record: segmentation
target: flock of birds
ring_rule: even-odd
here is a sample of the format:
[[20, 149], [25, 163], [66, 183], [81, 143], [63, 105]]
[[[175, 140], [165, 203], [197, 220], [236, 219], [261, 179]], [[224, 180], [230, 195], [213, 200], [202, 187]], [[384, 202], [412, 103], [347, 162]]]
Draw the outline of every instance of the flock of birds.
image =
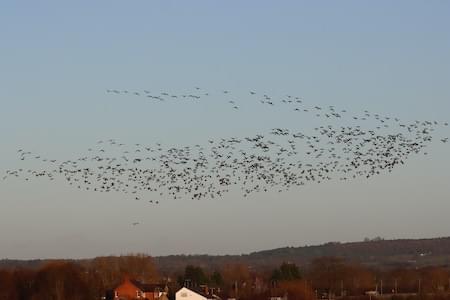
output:
[[[19, 149], [18, 154], [21, 161], [37, 160], [45, 166], [39, 169], [25, 168], [7, 171], [3, 178], [20, 177], [27, 181], [37, 178], [46, 178], [50, 180], [63, 180], [69, 185], [81, 190], [103, 193], [122, 193], [131, 199], [157, 204], [164, 199], [211, 199], [221, 197], [231, 190], [240, 191], [243, 197], [262, 192], [281, 192], [312, 183], [318, 184], [332, 180], [346, 181], [358, 178], [370, 178], [377, 175], [391, 172], [396, 167], [405, 163], [413, 155], [421, 153], [427, 156], [426, 147], [435, 139], [434, 133], [438, 126], [446, 127], [449, 123], [434, 121], [422, 121], [404, 122], [399, 119], [365, 111], [360, 114], [351, 114], [345, 110], [340, 110], [332, 106], [307, 106], [300, 97], [289, 95], [282, 97], [273, 97], [250, 90], [247, 96], [257, 104], [272, 106], [285, 105], [293, 111], [319, 118], [323, 125], [315, 128], [309, 133], [287, 128], [274, 128], [268, 132], [242, 137], [236, 136], [208, 140], [203, 144], [189, 145], [178, 147], [166, 147], [160, 143], [127, 145], [115, 139], [100, 140], [78, 158], [60, 161]], [[194, 93], [174, 94], [166, 92], [153, 93], [149, 91], [107, 90], [107, 94], [142, 97], [151, 101], [198, 101], [212, 95], [196, 86]], [[241, 108], [230, 91], [220, 91], [221, 95], [234, 110]], [[332, 119], [343, 122], [337, 126], [323, 123]], [[448, 143], [448, 138], [440, 138], [441, 143]], [[352, 125], [344, 125], [348, 120]]]

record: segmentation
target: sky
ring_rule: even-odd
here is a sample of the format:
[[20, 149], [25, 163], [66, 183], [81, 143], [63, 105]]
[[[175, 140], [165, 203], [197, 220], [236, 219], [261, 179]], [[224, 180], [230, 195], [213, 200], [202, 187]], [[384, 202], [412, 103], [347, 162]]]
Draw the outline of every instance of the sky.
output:
[[[99, 140], [112, 138], [129, 143], [163, 143], [171, 146], [203, 143], [210, 138], [252, 135], [276, 126], [288, 126], [306, 130], [314, 125], [309, 120], [297, 118], [288, 112], [245, 103], [239, 112], [229, 111], [219, 98], [224, 89], [241, 96], [251, 90], [272, 95], [298, 95], [312, 104], [331, 105], [357, 112], [365, 110], [396, 116], [405, 120], [450, 120], [450, 2], [446, 1], [157, 1], [146, 0], [126, 1], [5, 1], [0, 2], [0, 171], [28, 166], [17, 159], [17, 149], [24, 149], [57, 159], [76, 158]], [[426, 156], [414, 156], [391, 174], [343, 183], [337, 181], [295, 189], [282, 193], [255, 194], [246, 198], [232, 192], [220, 199], [195, 201], [187, 199], [167, 200], [156, 206], [129, 200], [118, 194], [97, 194], [74, 189], [63, 182], [10, 180], [0, 181], [0, 258], [83, 258], [104, 255], [143, 252], [153, 255], [186, 254], [238, 254], [280, 247], [318, 244], [330, 241], [359, 241], [366, 237], [403, 238], [450, 236], [450, 174], [450, 145], [433, 142]], [[180, 104], [157, 105], [128, 97], [116, 97], [106, 93], [107, 89], [151, 90], [178, 93], [192, 90], [196, 85], [212, 93], [211, 101], [194, 105]], [[448, 129], [437, 134], [449, 136]]]

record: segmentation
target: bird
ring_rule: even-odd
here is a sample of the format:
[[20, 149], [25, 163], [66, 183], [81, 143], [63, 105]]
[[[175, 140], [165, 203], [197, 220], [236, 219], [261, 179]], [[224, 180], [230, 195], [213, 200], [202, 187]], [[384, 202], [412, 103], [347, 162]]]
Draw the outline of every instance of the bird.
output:
[[[102, 193], [118, 193], [129, 199], [130, 195], [136, 200], [144, 199], [148, 196], [177, 199], [183, 198], [195, 200], [221, 198], [233, 188], [237, 188], [245, 198], [254, 193], [283, 192], [310, 184], [322, 184], [331, 180], [349, 181], [358, 178], [370, 179], [376, 176], [390, 173], [393, 169], [405, 164], [412, 155], [421, 153], [428, 155], [426, 149], [433, 140], [433, 130], [438, 124], [434, 121], [403, 122], [399, 119], [369, 112], [350, 114], [333, 106], [309, 105], [299, 97], [289, 94], [283, 97], [276, 97], [265, 94], [256, 102], [275, 110], [287, 107], [292, 114], [305, 113], [317, 118], [323, 124], [312, 129], [312, 133], [301, 132], [295, 127], [289, 128], [277, 127], [250, 135], [246, 135], [208, 139], [196, 145], [180, 145], [168, 147], [160, 143], [147, 144], [145, 141], [129, 144], [113, 139], [102, 139], [103, 143], [97, 143], [77, 158], [60, 161], [21, 149], [16, 152], [21, 163], [25, 164], [32, 160], [39, 161], [41, 167], [19, 168], [7, 171], [3, 178], [23, 178], [26, 182], [40, 178], [52, 180], [59, 178], [71, 188]], [[134, 96], [143, 96], [158, 101], [196, 101], [207, 96], [203, 90], [201, 94], [192, 93], [174, 94], [169, 91], [153, 94], [144, 89], [144, 94], [135, 91]], [[126, 96], [124, 91], [107, 90], [107, 92]], [[233, 109], [239, 109], [234, 100], [227, 100]], [[159, 204], [161, 200], [148, 200], [149, 203]], [[375, 124], [371, 127], [367, 120], [372, 120]], [[261, 94], [250, 90], [250, 95]], [[442, 138], [442, 142], [447, 143], [449, 138]], [[332, 120], [336, 121], [336, 125], [329, 125]]]

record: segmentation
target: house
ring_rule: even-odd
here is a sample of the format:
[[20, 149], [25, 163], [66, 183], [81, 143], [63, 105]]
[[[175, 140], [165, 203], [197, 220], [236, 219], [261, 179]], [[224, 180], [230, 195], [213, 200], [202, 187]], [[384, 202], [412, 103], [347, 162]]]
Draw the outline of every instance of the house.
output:
[[269, 300], [285, 300], [289, 299], [287, 297], [287, 295], [282, 295], [284, 296], [271, 296], [270, 295]]
[[205, 290], [200, 288], [199, 289], [195, 288], [190, 288], [184, 287], [177, 291], [175, 296], [175, 300], [220, 300], [222, 299], [218, 296], [212, 291]]
[[287, 292], [284, 292], [278, 289], [272, 289], [271, 291], [270, 289], [268, 300], [288, 300], [288, 296]]
[[145, 284], [138, 281], [126, 278], [121, 284], [114, 289], [114, 300], [133, 300], [137, 299], [148, 300], [166, 300], [167, 298], [168, 289], [166, 285], [150, 284]]

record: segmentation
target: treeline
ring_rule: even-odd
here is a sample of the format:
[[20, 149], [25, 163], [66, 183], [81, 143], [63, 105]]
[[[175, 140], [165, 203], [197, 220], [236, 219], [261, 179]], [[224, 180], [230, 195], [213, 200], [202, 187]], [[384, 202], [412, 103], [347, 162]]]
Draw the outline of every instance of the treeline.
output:
[[280, 296], [287, 295], [289, 300], [327, 298], [369, 299], [365, 292], [371, 292], [379, 295], [416, 299], [414, 298], [440, 297], [444, 299], [450, 299], [450, 270], [444, 267], [404, 268], [397, 268], [389, 270], [372, 269], [356, 263], [348, 262], [341, 258], [335, 257], [322, 257], [314, 259], [306, 268], [301, 268], [294, 263], [283, 263], [276, 269], [264, 272], [254, 270], [241, 264], [230, 264], [212, 272], [205, 272], [201, 267], [187, 266], [183, 275], [178, 277], [178, 284], [188, 281], [200, 285], [220, 286], [227, 296], [250, 300], [266, 299], [270, 296]]
[[11, 300], [83, 300], [102, 299], [107, 293], [110, 290], [120, 283], [125, 276], [139, 280], [144, 281], [156, 282], [160, 280], [159, 276], [152, 258], [146, 255], [131, 255], [115, 257], [99, 257], [85, 262], [63, 261], [52, 261], [37, 269], [17, 268], [12, 270], [11, 268], [0, 270], [0, 299]]
[[18, 268], [0, 270], [0, 299], [17, 300], [90, 300], [104, 297], [127, 277], [145, 283], [163, 283], [168, 285], [170, 291], [169, 298], [174, 298], [174, 294], [180, 287], [205, 288], [212, 290], [224, 299], [228, 297], [244, 300], [267, 299], [272, 296], [287, 296], [289, 300], [310, 300], [319, 298], [368, 299], [366, 291], [375, 291], [379, 294], [393, 294], [393, 299], [397, 297], [416, 299], [449, 299], [448, 294], [450, 290], [450, 271], [445, 267], [438, 267], [379, 269], [372, 268], [336, 257], [322, 257], [314, 259], [310, 264], [302, 267], [292, 262], [284, 262], [275, 268], [260, 270], [239, 262], [225, 264], [213, 269], [197, 265], [189, 265], [169, 273], [158, 270], [152, 257], [145, 255], [129, 255], [116, 257], [101, 257], [82, 262], [66, 261], [53, 261], [37, 269]]

